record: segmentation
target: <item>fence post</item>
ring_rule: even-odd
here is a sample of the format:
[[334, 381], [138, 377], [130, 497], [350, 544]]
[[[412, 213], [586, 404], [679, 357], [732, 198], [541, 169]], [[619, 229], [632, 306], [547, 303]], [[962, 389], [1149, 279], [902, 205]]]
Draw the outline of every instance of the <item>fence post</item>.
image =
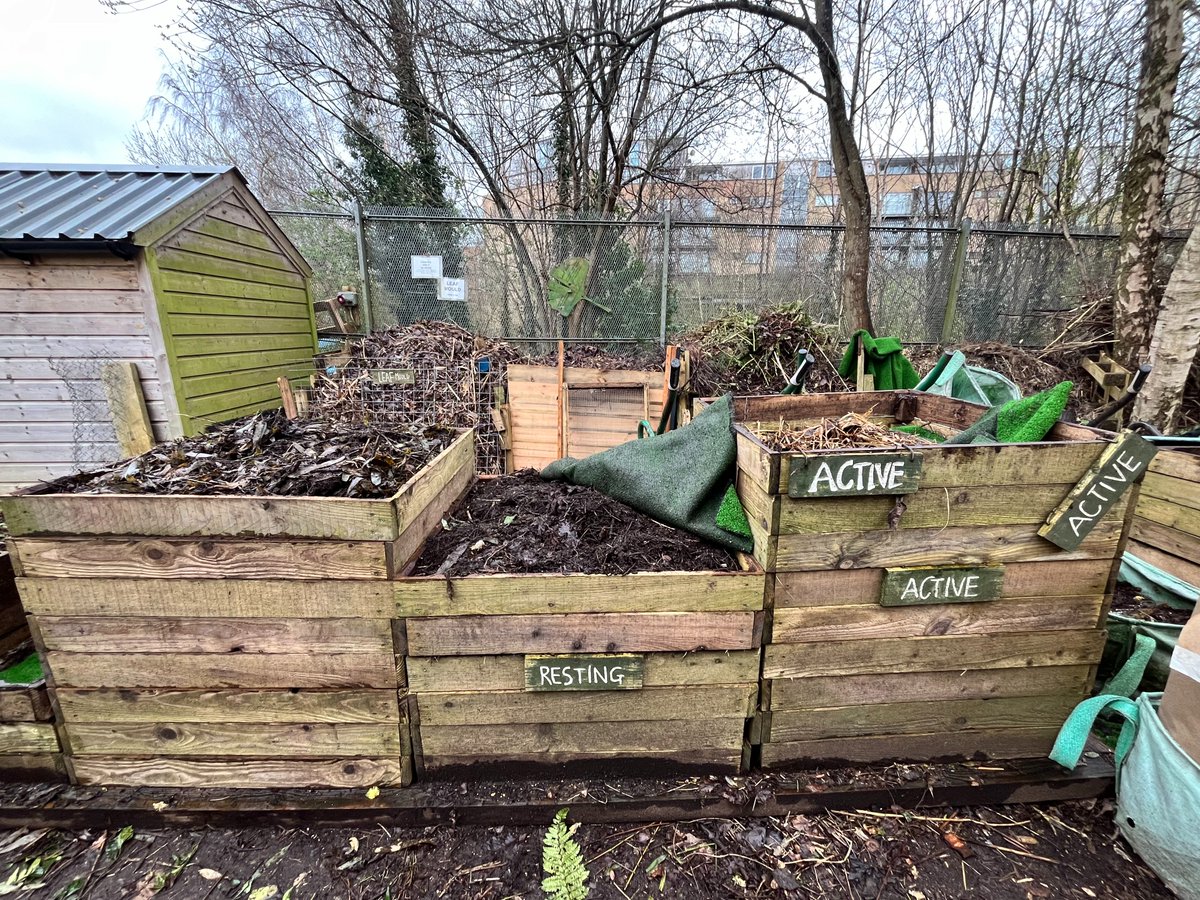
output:
[[363, 310], [364, 332], [369, 335], [373, 330], [373, 320], [368, 271], [367, 245], [364, 224], [364, 216], [361, 203], [356, 196], [353, 207], [359, 269], [361, 302]]
[[972, 220], [968, 217], [964, 217], [960, 225], [957, 245], [953, 261], [953, 265], [942, 327], [941, 341], [943, 345], [949, 343], [952, 338], [958, 296], [965, 264], [972, 224]]
[[667, 334], [668, 294], [668, 281], [670, 246], [671, 217], [669, 209], [664, 211], [663, 226], [663, 236], [661, 270], [660, 303], [660, 345], [665, 346]]

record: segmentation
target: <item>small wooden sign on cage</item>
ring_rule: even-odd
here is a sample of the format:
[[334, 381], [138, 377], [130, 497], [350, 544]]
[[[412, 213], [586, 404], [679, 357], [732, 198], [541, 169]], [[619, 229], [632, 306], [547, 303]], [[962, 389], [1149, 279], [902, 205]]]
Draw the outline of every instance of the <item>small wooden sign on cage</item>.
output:
[[415, 369], [372, 369], [369, 373], [372, 382], [383, 385], [415, 385]]

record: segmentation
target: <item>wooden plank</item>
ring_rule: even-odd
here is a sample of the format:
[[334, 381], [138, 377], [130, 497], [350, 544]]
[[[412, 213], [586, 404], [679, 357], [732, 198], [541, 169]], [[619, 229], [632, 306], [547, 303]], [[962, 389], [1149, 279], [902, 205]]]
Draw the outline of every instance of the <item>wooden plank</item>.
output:
[[879, 597], [880, 606], [908, 606], [939, 603], [965, 603], [990, 601], [999, 597], [1002, 590], [1004, 572], [1002, 566], [986, 567], [952, 567], [918, 567], [886, 569]]
[[600, 653], [751, 649], [757, 645], [754, 638], [754, 613], [744, 612], [721, 613], [651, 613], [478, 616], [419, 618], [408, 620], [409, 654], [415, 656], [480, 655], [492, 654], [596, 652]]
[[53, 264], [49, 265], [0, 265], [0, 290], [22, 291], [26, 290], [115, 291], [136, 291], [138, 287], [135, 263], [126, 262], [119, 266], [109, 265], [67, 266]]
[[319, 541], [203, 540], [170, 539], [116, 540], [20, 538], [12, 542], [27, 577], [84, 578], [209, 578], [221, 579], [254, 578], [310, 579], [380, 579], [388, 577], [384, 543], [348, 541], [327, 542]]
[[1075, 550], [1109, 512], [1115, 508], [1128, 489], [1145, 471], [1157, 451], [1156, 447], [1132, 432], [1123, 432], [1115, 443], [1109, 445], [1086, 476], [1082, 478], [1047, 520], [1038, 533], [1043, 537], [1066, 550]]
[[1200, 556], [1200, 540], [1195, 536], [1184, 531], [1151, 521], [1138, 515], [1134, 517], [1130, 537], [1137, 542], [1151, 546], [1171, 555], [1186, 560], [1197, 560]]
[[1159, 452], [1151, 462], [1149, 469], [1150, 473], [1182, 479], [1194, 482], [1200, 482], [1200, 453], [1177, 450], [1164, 450]]
[[1139, 496], [1139, 504], [1149, 498], [1172, 502], [1196, 510], [1200, 510], [1200, 482], [1160, 474], [1150, 471], [1143, 479]]
[[93, 315], [141, 313], [143, 309], [142, 295], [136, 290], [122, 291], [69, 290], [64, 289], [37, 290], [33, 289], [7, 292], [0, 296], [0, 304], [6, 312], [19, 314], [82, 313]]
[[[400, 537], [388, 546], [388, 577], [394, 580], [417, 559], [426, 540], [439, 527], [442, 519], [467, 492], [475, 482], [473, 455], [469, 459], [463, 460], [456, 466], [451, 459], [437, 469], [436, 482], [425, 482], [421, 489], [423, 504], [416, 501], [403, 510], [397, 503], [398, 522], [407, 519], [407, 526], [400, 525]], [[431, 496], [429, 490], [433, 483], [441, 484]], [[463, 447], [459, 444], [455, 453], [463, 453]]]
[[205, 309], [194, 314], [171, 313], [168, 317], [172, 335], [181, 336], [283, 334], [301, 333], [308, 337], [310, 325], [306, 309], [298, 304], [288, 304], [296, 308], [298, 314], [281, 316], [264, 313], [245, 315], [219, 315]]
[[[28, 463], [43, 460], [48, 462], [74, 459], [80, 448], [74, 441], [63, 443], [24, 443], [7, 446], [0, 446], [0, 463]], [[91, 460], [119, 459], [119, 449], [115, 442], [90, 441], [86, 450]], [[81, 465], [91, 465], [90, 461]], [[73, 468], [81, 468], [78, 464]]]
[[772, 681], [769, 702], [763, 705], [772, 710], [862, 706], [903, 701], [941, 701], [1046, 695], [1083, 696], [1091, 686], [1091, 667], [1085, 664], [1046, 667], [927, 672], [917, 672], [783, 679]]
[[1098, 525], [1074, 551], [1061, 550], [1040, 537], [1032, 526], [980, 526], [949, 528], [920, 528], [812, 535], [782, 535], [778, 538], [775, 567], [779, 571], [833, 570], [855, 568], [968, 565], [983, 566], [1022, 561], [1048, 561], [1110, 558], [1115, 554], [1121, 534], [1122, 522], [1118, 516], [1111, 516]]
[[[897, 528], [950, 527], [989, 525], [1041, 524], [1072, 488], [1071, 484], [972, 486], [949, 488], [923, 488], [903, 498], [906, 506], [896, 522]], [[878, 530], [891, 527], [888, 519], [895, 505], [895, 498], [825, 499], [820, 504], [781, 498], [777, 534], [825, 533], [844, 530], [849, 522], [865, 530]]]
[[1019, 631], [1075, 630], [1098, 627], [1105, 596], [1098, 594], [1089, 596], [999, 600], [980, 604], [946, 604], [883, 608], [876, 605], [822, 606], [777, 609], [774, 614], [772, 642], [778, 644], [821, 641], [973, 634], [1005, 633]]
[[1200, 564], [1194, 561], [1195, 557], [1186, 560], [1163, 551], [1158, 548], [1132, 540], [1128, 544], [1128, 551], [1147, 562], [1192, 585], [1200, 587]]
[[[63, 379], [56, 375], [48, 379], [8, 380], [0, 382], [0, 394], [8, 399], [32, 402], [61, 402], [67, 405], [68, 412], [72, 412], [77, 406], [81, 406], [86, 414], [104, 420], [109, 418], [102, 381], [95, 379]], [[146, 380], [144, 396], [150, 400], [159, 401], [163, 400], [161, 387], [156, 380]], [[89, 398], [85, 400], [76, 400], [81, 396]]]
[[745, 723], [739, 718], [679, 720], [666, 724], [660, 721], [513, 724], [499, 725], [428, 726], [422, 717], [421, 736], [427, 767], [437, 757], [442, 755], [477, 756], [540, 753], [624, 752], [634, 755], [641, 751], [684, 750], [740, 747]]
[[84, 334], [68, 337], [25, 336], [21, 335], [6, 337], [3, 348], [5, 358], [68, 359], [118, 358], [131, 359], [152, 359], [150, 340], [145, 336], [114, 337], [107, 335], [91, 335]]
[[58, 738], [53, 723], [40, 723], [21, 722], [17, 723], [0, 723], [0, 754], [11, 754], [20, 755], [58, 752], [60, 748]]
[[25, 781], [29, 782], [56, 783], [68, 782], [69, 778], [61, 752], [32, 754], [0, 754], [0, 779], [8, 783]]
[[379, 785], [406, 785], [410, 779], [404, 776], [400, 759], [271, 760], [240, 759], [234, 762], [225, 761], [167, 758], [145, 759], [120, 759], [83, 757], [75, 761], [75, 774], [80, 784], [174, 787], [285, 788], [318, 788], [322, 787], [363, 788]]
[[159, 276], [159, 282], [163, 293], [182, 294], [192, 294], [202, 298], [211, 297], [216, 298], [258, 300], [281, 302], [306, 303], [307, 299], [304, 289], [298, 286], [284, 286], [248, 280], [164, 269]]
[[171, 723], [80, 723], [69, 725], [67, 731], [73, 756], [219, 756], [242, 757], [386, 757], [400, 753], [399, 731], [394, 725], [323, 723], [287, 725], [196, 723]]
[[[185, 357], [219, 355], [224, 358], [227, 354], [235, 354], [249, 352], [262, 352], [276, 350], [307, 350], [312, 353], [312, 337], [305, 333], [295, 333], [273, 334], [265, 333], [254, 335], [204, 336], [182, 336], [172, 342], [177, 357]], [[226, 367], [230, 362], [226, 359]]]
[[793, 764], [814, 765], [869, 764], [897, 761], [925, 762], [964, 759], [1011, 759], [1047, 757], [1057, 736], [1058, 727], [1050, 728], [1015, 728], [996, 731], [942, 732], [930, 734], [907, 734], [900, 737], [892, 736], [849, 737], [808, 741], [771, 743], [763, 746], [761, 760], [764, 768], [777, 768]]
[[203, 690], [59, 689], [56, 695], [65, 723], [154, 723], [158, 722], [306, 724], [311, 723], [395, 723], [400, 720], [396, 690], [328, 690], [324, 691], [258, 690]]
[[0, 686], [0, 723], [49, 721], [53, 716], [45, 684], [43, 683], [37, 686], [14, 686], [6, 685]]
[[980, 669], [1093, 664], [1098, 661], [1106, 637], [1102, 629], [1037, 633], [930, 636], [862, 641], [837, 641], [772, 645], [764, 648], [763, 677], [767, 679], [928, 671], [956, 671]]
[[200, 220], [190, 223], [188, 228], [190, 232], [222, 239], [234, 243], [267, 251], [276, 251], [275, 243], [258, 228], [231, 222], [211, 215], [207, 215]]
[[427, 771], [442, 779], [471, 780], [486, 778], [505, 780], [535, 777], [550, 779], [623, 776], [635, 773], [650, 777], [677, 777], [689, 773], [706, 775], [735, 774], [743, 771], [743, 747], [695, 749], [620, 751], [589, 750], [578, 752], [553, 751], [521, 754], [504, 752], [496, 754], [452, 755], [446, 754], [428, 757]]
[[153, 432], [143, 396], [141, 383], [136, 365], [130, 362], [112, 362], [104, 365], [101, 371], [101, 380], [108, 403], [113, 425], [122, 456], [127, 457], [137, 456], [148, 451], [155, 444]]
[[1200, 511], [1175, 502], [1142, 495], [1139, 499], [1137, 506], [1137, 516], [1145, 520], [1174, 529], [1197, 538], [1196, 547], [1200, 550]]
[[[775, 608], [869, 604], [879, 598], [885, 569], [876, 568], [785, 573], [775, 574]], [[1106, 592], [1111, 566], [1110, 559], [1052, 562], [1014, 563], [1005, 566], [1000, 596], [1007, 598], [1093, 595]]]
[[333, 591], [327, 581], [255, 580], [219, 579], [104, 579], [18, 578], [17, 585], [27, 612], [50, 616], [165, 616], [259, 618], [289, 617], [318, 619], [328, 617], [390, 619], [393, 613], [392, 587], [384, 582], [344, 582]]
[[[438, 657], [410, 657], [406, 660], [409, 688], [411, 692], [521, 691], [525, 683], [523, 656], [502, 656]], [[760, 655], [758, 650], [727, 652], [709, 651], [681, 654], [657, 653], [645, 656], [643, 683], [645, 688], [685, 685], [750, 684], [758, 681]]]
[[45, 649], [75, 652], [138, 654], [167, 653], [318, 653], [393, 653], [391, 626], [387, 619], [341, 618], [308, 619], [128, 617], [42, 617], [38, 619]]
[[206, 427], [213, 422], [235, 417], [232, 413], [247, 409], [255, 410], [279, 407], [279, 398], [277, 381], [272, 378], [270, 382], [241, 389], [222, 391], [200, 397], [187, 397], [185, 401], [185, 413], [193, 422], [195, 428]]
[[160, 253], [169, 247], [213, 257], [217, 259], [241, 263], [250, 263], [256, 266], [286, 272], [295, 272], [295, 268], [289, 259], [272, 246], [261, 248], [223, 237], [204, 233], [186, 227], [158, 248]]
[[311, 497], [122, 495], [108, 494], [34, 494], [0, 499], [0, 506], [12, 535], [103, 535], [243, 537], [247, 536], [324, 538], [341, 540], [392, 541], [398, 535], [393, 508], [389, 500]]
[[304, 689], [366, 687], [398, 689], [398, 681], [394, 658], [386, 654], [315, 654], [310, 652], [283, 654], [148, 654], [132, 662], [119, 654], [50, 652], [47, 659], [58, 687], [230, 689], [235, 688], [269, 688]]
[[762, 610], [765, 574], [752, 572], [680, 572], [676, 573], [638, 573], [624, 576], [547, 574], [471, 576], [456, 578], [402, 578], [395, 581], [396, 616], [403, 617], [560, 613], [701, 612]]
[[793, 499], [848, 498], [881, 495], [893, 496], [916, 493], [921, 483], [922, 458], [919, 454], [864, 452], [860, 453], [806, 457], [793, 456], [789, 471], [788, 496]]
[[159, 269], [165, 271], [173, 271], [269, 284], [279, 286], [303, 288], [305, 279], [299, 273], [261, 266], [235, 259], [224, 259], [179, 248], [162, 246], [155, 249]]
[[453, 442], [405, 483], [394, 496], [391, 501], [395, 509], [398, 534], [404, 534], [432, 504], [439, 520], [449, 508], [445, 503], [444, 489], [455, 481], [464, 468], [474, 475], [474, 430], [468, 429], [456, 437]]
[[92, 315], [81, 312], [72, 314], [38, 313], [9, 313], [0, 311], [0, 333], [10, 337], [20, 335], [38, 337], [88, 335], [108, 335], [124, 337], [145, 335], [147, 331], [144, 316], [140, 313], [110, 313], [99, 315]]
[[534, 694], [523, 692], [422, 693], [418, 695], [422, 726], [559, 723], [690, 720], [698, 716], [708, 719], [747, 719], [753, 712], [758, 690], [756, 685], [731, 685], [725, 686], [675, 687], [654, 688], [631, 692], [613, 692]]
[[902, 702], [795, 710], [779, 710], [771, 714], [769, 734], [763, 742], [784, 742], [878, 735], [897, 735], [963, 731], [990, 731], [1027, 727], [1048, 729], [1061, 726], [1083, 694], [1068, 695]]

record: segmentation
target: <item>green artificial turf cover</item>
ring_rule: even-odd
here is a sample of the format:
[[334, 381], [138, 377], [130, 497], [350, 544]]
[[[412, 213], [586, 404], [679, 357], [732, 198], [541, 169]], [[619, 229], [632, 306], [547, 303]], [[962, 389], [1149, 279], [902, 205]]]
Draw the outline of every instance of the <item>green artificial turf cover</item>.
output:
[[20, 662], [0, 671], [0, 682], [19, 685], [31, 684], [40, 681], [44, 676], [36, 653], [32, 653]]

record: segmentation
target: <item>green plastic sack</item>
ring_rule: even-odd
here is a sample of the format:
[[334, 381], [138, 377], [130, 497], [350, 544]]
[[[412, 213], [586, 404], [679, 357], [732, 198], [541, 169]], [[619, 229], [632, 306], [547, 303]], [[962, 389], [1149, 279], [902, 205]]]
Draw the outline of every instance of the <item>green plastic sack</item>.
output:
[[923, 377], [913, 390], [954, 398], [990, 407], [997, 406], [1021, 398], [1020, 388], [1009, 379], [997, 372], [981, 367], [967, 365], [966, 356], [960, 351], [943, 354], [933, 369]]
[[1094, 720], [1102, 711], [1113, 710], [1125, 719], [1116, 749], [1117, 824], [1127, 841], [1170, 889], [1185, 900], [1200, 900], [1200, 766], [1169, 736], [1156, 711], [1162, 695], [1142, 693], [1135, 702], [1109, 693], [1085, 700], [1077, 706], [1061, 729], [1050, 758], [1069, 769], [1076, 768]]

